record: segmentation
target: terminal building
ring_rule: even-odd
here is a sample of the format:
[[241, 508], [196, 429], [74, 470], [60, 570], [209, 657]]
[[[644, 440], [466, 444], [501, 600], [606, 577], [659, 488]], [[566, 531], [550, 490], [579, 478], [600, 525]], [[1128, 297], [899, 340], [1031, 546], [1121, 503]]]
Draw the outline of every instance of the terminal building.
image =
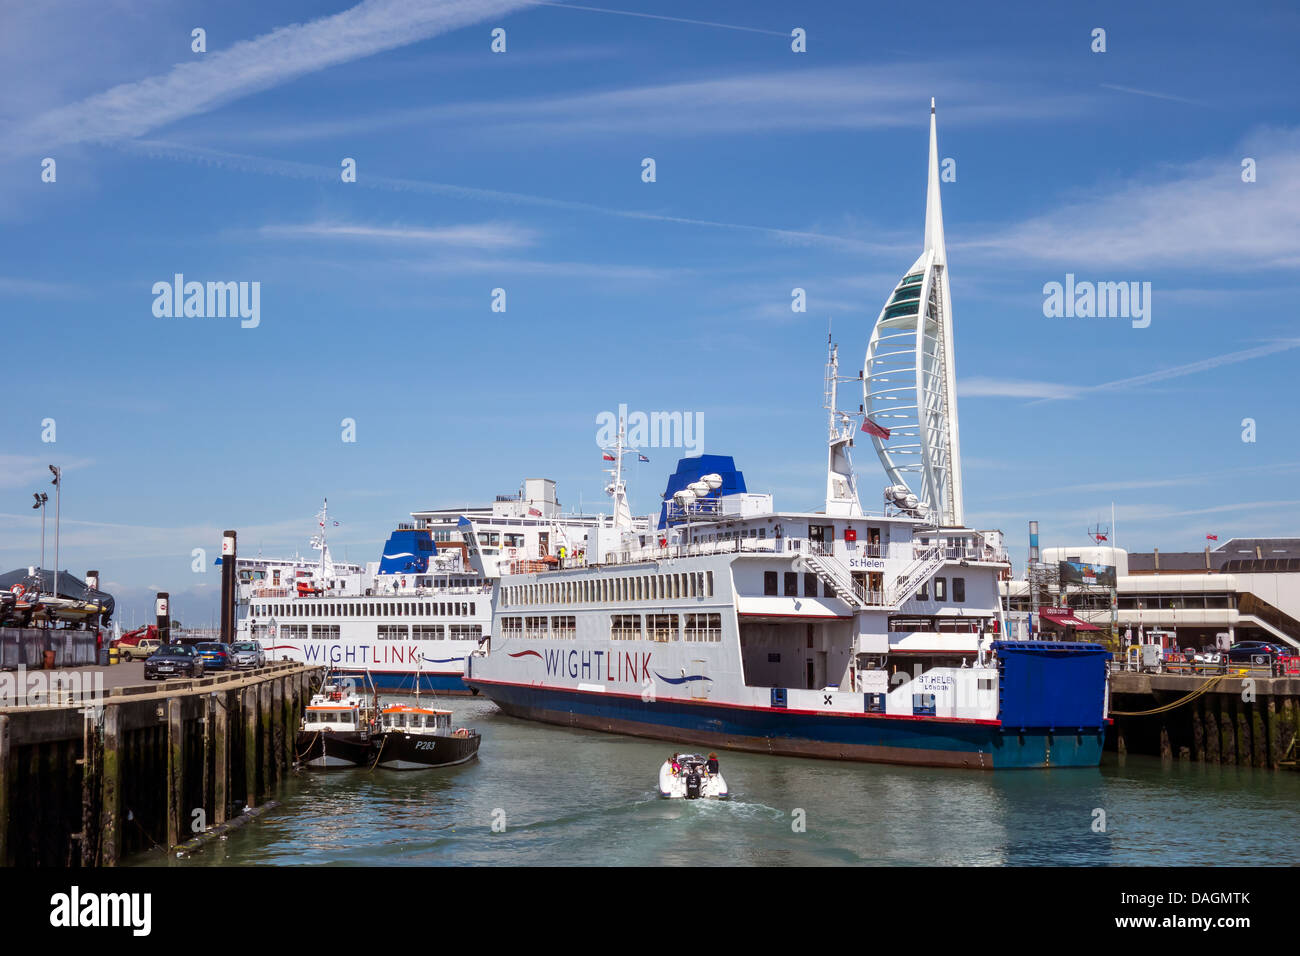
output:
[[[1096, 544], [1072, 548], [1043, 548], [1042, 561], [1027, 573], [1027, 579], [1004, 581], [1002, 587], [1010, 628], [1018, 636], [1027, 636], [1028, 619], [1035, 604], [1030, 590], [1037, 590], [1039, 614], [1033, 625], [1035, 634], [1087, 640], [1114, 629], [1115, 638], [1156, 638], [1171, 647], [1213, 647], [1221, 634], [1233, 643], [1257, 639], [1300, 649], [1300, 538], [1233, 538], [1212, 549], [1193, 552], [1132, 552]], [[1114, 567], [1113, 585], [1104, 573], [1094, 581], [1061, 583], [1062, 562], [1099, 568]]]

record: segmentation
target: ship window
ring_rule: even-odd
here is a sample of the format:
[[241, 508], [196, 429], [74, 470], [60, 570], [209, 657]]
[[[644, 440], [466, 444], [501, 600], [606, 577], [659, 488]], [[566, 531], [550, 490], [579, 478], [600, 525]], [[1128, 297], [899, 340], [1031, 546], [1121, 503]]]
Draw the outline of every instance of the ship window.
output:
[[647, 629], [650, 639], [659, 642], [668, 642], [677, 640], [678, 620], [678, 614], [653, 614], [647, 616]]
[[721, 613], [705, 613], [703, 614], [687, 614], [685, 624], [684, 639], [689, 642], [721, 642]]
[[576, 638], [576, 620], [575, 616], [570, 615], [566, 616], [556, 616], [551, 618], [552, 636], [558, 639], [572, 639]]
[[764, 572], [764, 596], [774, 596], [778, 594], [778, 573], [774, 571]]
[[817, 597], [818, 593], [818, 579], [816, 573], [805, 573], [804, 578], [804, 592], [806, 597]]
[[946, 579], [941, 577], [934, 578], [935, 590], [935, 601], [942, 602], [947, 600], [946, 595]]
[[713, 570], [706, 571], [706, 596], [713, 597]]
[[884, 713], [886, 710], [886, 695], [881, 693], [865, 694], [864, 711], [867, 713]]
[[935, 694], [913, 694], [913, 714], [920, 716], [934, 716], [936, 712]]
[[641, 615], [611, 615], [611, 640], [641, 640]]
[[954, 577], [952, 583], [952, 592], [954, 602], [965, 602], [965, 580], [961, 577]]
[[798, 596], [798, 574], [795, 572], [784, 572], [784, 596]]
[[917, 600], [927, 602], [930, 600], [929, 595], [929, 581], [925, 584], [923, 584], [917, 593]]
[[417, 624], [412, 626], [412, 638], [418, 641], [437, 640], [443, 639], [443, 625], [421, 624]]

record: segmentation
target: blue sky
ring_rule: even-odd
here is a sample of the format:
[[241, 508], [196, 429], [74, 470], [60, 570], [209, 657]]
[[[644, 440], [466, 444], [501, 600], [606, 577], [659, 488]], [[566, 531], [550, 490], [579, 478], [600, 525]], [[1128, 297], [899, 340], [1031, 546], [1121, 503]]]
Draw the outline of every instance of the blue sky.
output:
[[[338, 554], [373, 561], [391, 525], [414, 509], [488, 500], [530, 476], [555, 477], [565, 506], [603, 506], [595, 416], [619, 406], [702, 414], [705, 452], [735, 455], [753, 490], [773, 491], [781, 508], [819, 508], [825, 464], [821, 379], [828, 320], [853, 373], [884, 298], [921, 249], [929, 97], [938, 99], [939, 156], [956, 160], [957, 181], [943, 184], [969, 524], [1005, 529], [1021, 561], [1030, 518], [1041, 521], [1044, 544], [1075, 542], [1115, 504], [1121, 547], [1201, 548], [1206, 534], [1297, 534], [1296, 298], [1300, 245], [1299, 13], [1289, 4], [1151, 6], [1124, 4], [938, 4], [926, 9], [843, 3], [669, 2], [612, 7], [471, 0], [449, 3], [56, 3], [6, 7], [0, 39], [0, 308], [7, 342], [0, 444], [0, 569], [36, 563], [41, 533], [30, 493], [48, 489], [47, 463], [65, 467], [61, 564], [75, 572], [96, 566], [129, 610], [165, 588], [181, 620], [206, 621], [215, 606], [218, 576], [191, 572], [192, 548], [217, 552], [221, 528], [239, 528], [242, 552], [304, 550], [321, 496], [330, 496]], [[151, 286], [182, 272], [188, 280], [260, 282], [260, 326], [225, 318], [155, 318]], [[1042, 285], [1065, 278], [1152, 283], [1152, 320], [1045, 318]], [[632, 479], [634, 509], [651, 512], [679, 452], [652, 448]], [[876, 509], [884, 474], [864, 443], [857, 458], [864, 505]], [[792, 28], [807, 30], [807, 53], [790, 51]], [[357, 183], [340, 181], [342, 158], [357, 160]], [[792, 288], [807, 290], [807, 313], [790, 311]], [[207, 53], [191, 52], [192, 28], [206, 29]], [[1256, 160], [1257, 182], [1241, 182], [1242, 158]], [[655, 159], [657, 182], [641, 182], [642, 158]], [[505, 288], [507, 311], [490, 311], [492, 289]], [[495, 27], [506, 29], [506, 53], [490, 52]], [[43, 158], [56, 160], [56, 182], [41, 182]], [[356, 420], [356, 442], [341, 441], [343, 418]], [[1256, 420], [1256, 442], [1242, 442], [1242, 419]], [[1106, 53], [1091, 52], [1096, 27], [1106, 29]], [[56, 420], [56, 442], [41, 441], [45, 418]]]

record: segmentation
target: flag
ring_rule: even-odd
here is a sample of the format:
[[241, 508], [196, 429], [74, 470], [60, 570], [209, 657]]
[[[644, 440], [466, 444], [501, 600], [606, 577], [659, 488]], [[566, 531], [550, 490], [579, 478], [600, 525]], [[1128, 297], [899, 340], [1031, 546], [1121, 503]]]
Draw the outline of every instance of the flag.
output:
[[531, 516], [541, 516], [542, 512], [535, 508], [530, 507], [528, 510], [528, 514]]
[[888, 440], [890, 436], [890, 430], [882, 427], [865, 417], [861, 430], [884, 440]]
[[1108, 540], [1107, 535], [1098, 533], [1096, 536], [1096, 540], [1099, 542], [1106, 541]]
[[642, 454], [638, 454], [638, 461], [641, 462], [649, 463], [650, 459]]
[[603, 453], [603, 460], [608, 461], [616, 461], [615, 456], [608, 453]]
[[1217, 541], [1219, 536], [1214, 535], [1206, 534], [1206, 541]]

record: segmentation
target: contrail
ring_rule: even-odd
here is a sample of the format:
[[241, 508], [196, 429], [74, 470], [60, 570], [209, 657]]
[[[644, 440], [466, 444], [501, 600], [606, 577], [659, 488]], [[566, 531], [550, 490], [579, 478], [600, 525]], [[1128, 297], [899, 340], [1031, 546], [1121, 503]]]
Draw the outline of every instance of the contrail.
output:
[[[897, 245], [869, 243], [846, 237], [738, 223], [702, 219], [607, 207], [585, 202], [552, 198], [505, 191], [373, 175], [360, 175], [355, 182], [367, 188], [571, 210], [621, 218], [748, 232], [798, 244], [823, 244], [858, 251], [898, 251]], [[194, 162], [217, 167], [307, 180], [337, 182], [340, 169], [285, 160], [277, 160], [171, 143], [165, 141], [129, 140], [105, 142], [111, 147], [148, 156]]]
[[788, 37], [788, 33], [743, 26], [630, 11], [582, 6], [550, 0], [527, 0], [528, 5], [544, 6], [601, 13], [645, 18], [725, 29], [763, 34], [773, 36]]

